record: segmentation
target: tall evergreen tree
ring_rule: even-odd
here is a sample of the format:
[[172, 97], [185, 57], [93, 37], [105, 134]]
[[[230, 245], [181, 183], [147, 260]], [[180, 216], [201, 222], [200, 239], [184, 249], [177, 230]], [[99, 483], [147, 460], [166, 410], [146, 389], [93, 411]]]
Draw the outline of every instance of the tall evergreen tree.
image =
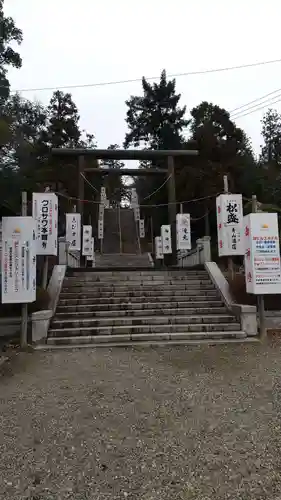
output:
[[18, 28], [16, 26], [13, 19], [10, 17], [6, 17], [4, 13], [4, 0], [0, 0], [0, 102], [5, 99], [9, 96], [10, 86], [7, 76], [7, 72], [9, 67], [20, 68], [22, 63], [20, 55], [12, 48], [12, 44], [15, 42], [19, 45], [22, 41], [22, 31]]

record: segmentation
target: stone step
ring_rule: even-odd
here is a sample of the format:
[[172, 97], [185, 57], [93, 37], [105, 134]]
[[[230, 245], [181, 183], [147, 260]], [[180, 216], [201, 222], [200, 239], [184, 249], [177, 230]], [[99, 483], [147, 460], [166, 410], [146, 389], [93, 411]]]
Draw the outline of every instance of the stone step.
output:
[[119, 317], [96, 317], [88, 319], [89, 318], [76, 318], [62, 319], [55, 317], [52, 323], [52, 328], [62, 328], [70, 326], [73, 327], [82, 327], [80, 328], [95, 326], [99, 327], [104, 326], [115, 327], [113, 326], [141, 325], [165, 325], [170, 324], [174, 325], [179, 324], [192, 324], [197, 323], [201, 324], [210, 323], [230, 323], [237, 322], [236, 317], [231, 315], [223, 314], [216, 315], [212, 314], [202, 315], [188, 315], [178, 316], [180, 315], [167, 316], [162, 314], [162, 315], [153, 316], [149, 315], [143, 316], [132, 316], [134, 315]]
[[214, 289], [204, 289], [206, 290], [198, 289], [199, 290], [185, 289], [181, 290], [175, 289], [174, 290], [170, 289], [157, 289], [155, 290], [144, 290], [120, 291], [102, 291], [104, 290], [89, 291], [83, 293], [81, 292], [78, 294], [74, 292], [66, 292], [62, 291], [60, 295], [62, 300], [73, 299], [77, 299], [77, 294], [79, 299], [98, 298], [120, 298], [139, 297], [137, 298], [153, 297], [155, 298], [164, 296], [171, 297], [175, 297], [190, 296], [197, 297], [201, 296], [216, 297], [218, 292]]
[[75, 294], [75, 298], [60, 298], [58, 306], [86, 306], [95, 303], [98, 307], [113, 304], [120, 306], [121, 304], [125, 306], [128, 304], [154, 304], [159, 297], [159, 303], [173, 304], [178, 303], [194, 304], [203, 302], [218, 301], [219, 297], [216, 290], [205, 295], [200, 294], [186, 295], [188, 294], [180, 295], [161, 295], [161, 300], [158, 295], [155, 297], [148, 295], [130, 296], [116, 297], [112, 294], [106, 297], [102, 296], [94, 297], [88, 297], [84, 298]]
[[69, 287], [63, 286], [61, 294], [65, 294], [70, 293], [75, 294], [79, 293], [85, 294], [99, 292], [99, 294], [106, 292], [126, 292], [130, 293], [133, 292], [138, 291], [146, 293], [148, 291], [154, 292], [158, 292], [163, 289], [172, 291], [199, 290], [214, 290], [215, 288], [212, 283], [202, 284], [199, 283], [193, 284], [182, 283], [178, 284], [158, 284], [152, 282], [152, 284], [139, 285], [125, 285], [117, 284], [105, 285], [103, 286], [98, 283], [91, 286], [87, 284], [81, 287]]
[[216, 300], [218, 301], [207, 301], [183, 302], [185, 301], [168, 303], [166, 302], [139, 302], [114, 303], [98, 304], [94, 303], [86, 305], [58, 305], [56, 311], [57, 314], [73, 314], [81, 312], [82, 313], [93, 313], [98, 312], [99, 314], [120, 313], [123, 311], [146, 311], [151, 310], [157, 312], [170, 309], [177, 311], [180, 309], [190, 311], [202, 311], [211, 308], [221, 310], [227, 310], [222, 301]]
[[176, 341], [193, 340], [207, 339], [211, 340], [220, 339], [230, 339], [237, 338], [241, 339], [246, 338], [246, 334], [242, 331], [236, 330], [231, 330], [227, 331], [217, 331], [209, 332], [199, 331], [191, 333], [185, 332], [168, 332], [149, 334], [129, 334], [107, 335], [91, 335], [79, 336], [71, 335], [73, 336], [51, 337], [47, 339], [47, 344], [52, 345], [88, 344], [118, 343], [118, 345], [129, 344], [132, 342], [142, 342], [146, 341], [150, 342], [169, 341]]
[[162, 333], [164, 331], [168, 333], [179, 333], [202, 332], [225, 331], [240, 331], [240, 323], [231, 323], [209, 323], [201, 324], [203, 323], [185, 324], [160, 324], [144, 325], [146, 324], [138, 325], [102, 326], [86, 326], [82, 327], [78, 326], [75, 327], [63, 325], [66, 326], [62, 328], [52, 327], [49, 331], [48, 337], [72, 336], [97, 335], [110, 335], [125, 334], [129, 335], [138, 334]]
[[143, 277], [147, 278], [154, 277], [176, 277], [181, 276], [189, 278], [202, 277], [210, 277], [206, 271], [189, 271], [179, 270], [156, 271], [151, 268], [151, 270], [143, 271], [99, 271], [94, 269], [90, 271], [80, 271], [78, 272], [74, 269], [70, 271], [68, 269], [66, 277], [68, 279], [96, 279], [96, 277], [101, 277], [104, 279], [133, 279], [136, 277]]
[[190, 283], [195, 282], [206, 281], [210, 282], [211, 280], [207, 274], [195, 276], [188, 276], [184, 275], [176, 276], [164, 276], [160, 275], [142, 276], [138, 276], [132, 275], [124, 277], [120, 276], [104, 276], [101, 274], [97, 274], [91, 273], [84, 277], [77, 276], [73, 277], [66, 277], [64, 282], [68, 284], [73, 285], [84, 283], [125, 283], [130, 282], [128, 283], [165, 282], [163, 283], [186, 281]]
[[[213, 315], [222, 314], [226, 314], [227, 310], [226, 307], [200, 308], [164, 308], [152, 309], [145, 309], [141, 310], [137, 309], [129, 309], [127, 308], [114, 310], [110, 310], [106, 311], [106, 318], [112, 317], [135, 316], [144, 316], [148, 314], [154, 315], [161, 314], [167, 316], [182, 315], [180, 316], [200, 315], [215, 314]], [[88, 311], [83, 311], [75, 309], [74, 311], [69, 311], [69, 309], [65, 312], [56, 312], [55, 319], [60, 321], [65, 319], [69, 321], [72, 317], [78, 319], [90, 319], [96, 317], [102, 317], [105, 315], [105, 311], [96, 310]]]
[[69, 279], [65, 279], [63, 284], [64, 288], [73, 288], [75, 289], [84, 287], [89, 288], [100, 286], [101, 287], [128, 287], [163, 286], [179, 286], [185, 285], [199, 287], [197, 286], [214, 285], [210, 279], [186, 279], [184, 276], [179, 279], [175, 278], [161, 279], [151, 279], [145, 280], [141, 279], [135, 280], [128, 280], [124, 281], [120, 280], [108, 280], [104, 281], [100, 280], [80, 280], [76, 279], [70, 282]]

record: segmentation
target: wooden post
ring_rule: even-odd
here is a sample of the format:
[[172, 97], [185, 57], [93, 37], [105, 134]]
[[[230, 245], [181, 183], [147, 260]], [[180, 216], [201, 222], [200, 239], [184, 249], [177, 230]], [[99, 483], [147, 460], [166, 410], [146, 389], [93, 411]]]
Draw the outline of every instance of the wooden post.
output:
[[[259, 318], [260, 328], [260, 339], [264, 342], [267, 338], [266, 321], [265, 312], [264, 299], [264, 295], [257, 295], [257, 306]], [[256, 195], [252, 195], [252, 212], [255, 213], [258, 211], [258, 204]]]
[[[77, 202], [78, 208], [78, 213], [80, 213], [81, 217], [81, 237], [82, 239], [82, 235], [83, 231], [82, 232], [83, 224], [83, 211], [84, 205], [83, 207], [84, 193], [84, 178], [83, 178], [85, 166], [85, 160], [84, 156], [79, 156], [78, 159], [78, 204]], [[84, 266], [86, 266], [86, 258], [81, 256], [81, 260], [80, 261], [83, 266], [83, 260], [84, 262]]]
[[174, 168], [174, 160], [173, 156], [168, 156], [168, 174], [169, 178], [168, 185], [168, 198], [169, 206], [168, 204], [169, 216], [169, 223], [171, 226], [172, 251], [172, 265], [177, 265], [177, 252], [176, 229], [176, 214], [177, 210], [176, 203], [175, 175]]
[[118, 204], [118, 217], [119, 233], [119, 249], [121, 255], [122, 253], [122, 240], [121, 219], [121, 215], [120, 204]]
[[151, 215], [150, 220], [150, 224], [151, 240], [151, 252], [153, 255], [154, 251], [154, 237], [153, 222], [153, 218]]
[[[234, 274], [233, 261], [232, 257], [228, 257], [228, 271], [230, 275], [232, 280], [234, 279]], [[227, 174], [226, 176], [225, 174], [223, 177], [224, 188], [224, 192], [225, 194], [229, 193], [228, 180]]]
[[[27, 343], [27, 339], [28, 319], [28, 304], [26, 303], [22, 305], [21, 328], [20, 341], [20, 345], [22, 348], [26, 347]], [[22, 216], [27, 216], [27, 192], [22, 192], [22, 208], [21, 210]]]

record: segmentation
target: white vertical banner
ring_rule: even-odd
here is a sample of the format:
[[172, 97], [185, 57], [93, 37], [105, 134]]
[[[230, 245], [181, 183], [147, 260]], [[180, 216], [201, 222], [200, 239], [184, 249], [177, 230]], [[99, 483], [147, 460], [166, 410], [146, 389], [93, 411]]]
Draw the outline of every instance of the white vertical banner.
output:
[[134, 208], [134, 212], [135, 220], [138, 221], [140, 220], [140, 209], [138, 205], [137, 204]]
[[104, 209], [105, 207], [103, 203], [100, 203], [99, 206], [99, 220], [104, 220]]
[[90, 252], [88, 256], [87, 254], [87, 260], [89, 261], [93, 261], [95, 257], [95, 250], [94, 239], [92, 236], [90, 243]]
[[252, 213], [244, 217], [244, 234], [245, 256], [244, 261], [245, 269], [246, 289], [247, 293], [258, 294], [281, 294], [281, 278], [280, 255], [279, 235], [278, 224], [278, 218], [276, 213]]
[[161, 228], [161, 234], [162, 242], [163, 254], [171, 254], [172, 252], [171, 232], [171, 226], [169, 225], [162, 225]]
[[57, 241], [58, 237], [58, 199], [55, 193], [46, 192], [48, 193], [33, 193], [32, 200], [33, 207], [32, 214], [36, 222], [36, 247], [37, 255], [57, 255], [58, 245]]
[[141, 239], [144, 238], [145, 238], [145, 223], [144, 219], [139, 219], [139, 234]]
[[222, 194], [216, 199], [217, 215], [218, 252], [219, 256], [244, 255], [243, 232], [243, 209], [242, 194]]
[[109, 209], [110, 205], [109, 199], [105, 199], [104, 203], [104, 207], [105, 209]]
[[91, 255], [91, 248], [92, 230], [92, 226], [90, 225], [83, 225], [82, 247], [82, 255], [85, 256]]
[[81, 214], [77, 213], [66, 213], [66, 240], [69, 244], [69, 250], [75, 250], [80, 251], [81, 249]]
[[176, 217], [177, 240], [177, 249], [180, 250], [190, 250], [191, 248], [191, 233], [190, 218], [190, 214], [183, 214], [179, 213]]
[[2, 224], [2, 303], [29, 303], [36, 301], [36, 223], [33, 217], [2, 217]]
[[138, 196], [136, 190], [136, 188], [132, 188], [131, 191], [131, 207], [134, 208], [138, 205]]
[[156, 238], [155, 236], [155, 255], [156, 259], [163, 259], [164, 257], [163, 253], [162, 240], [161, 236], [157, 236]]
[[101, 189], [101, 193], [100, 198], [101, 202], [102, 202], [104, 203], [106, 199], [106, 190], [103, 186]]
[[104, 235], [104, 221], [102, 220], [98, 220], [98, 239], [103, 239]]

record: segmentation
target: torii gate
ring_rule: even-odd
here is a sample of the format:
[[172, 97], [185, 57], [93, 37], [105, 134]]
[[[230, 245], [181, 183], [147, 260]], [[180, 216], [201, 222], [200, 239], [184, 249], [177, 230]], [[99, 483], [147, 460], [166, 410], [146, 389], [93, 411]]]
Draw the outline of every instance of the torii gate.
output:
[[[198, 150], [110, 150], [75, 148], [55, 148], [50, 151], [55, 156], [69, 156], [78, 158], [78, 211], [81, 215], [81, 220], [83, 220], [84, 179], [82, 174], [89, 172], [99, 175], [107, 175], [109, 174], [121, 176], [128, 175], [134, 176], [153, 175], [166, 175], [168, 178], [168, 201], [169, 223], [171, 225], [172, 247], [172, 263], [176, 265], [177, 261], [176, 226], [176, 215], [177, 211], [176, 202], [175, 179], [175, 170], [174, 159], [177, 157], [194, 157], [198, 155]], [[118, 160], [147, 160], [166, 159], [167, 163], [167, 169], [161, 168], [145, 168], [140, 169], [132, 168], [124, 169], [102, 168], [85, 167], [85, 156], [90, 156], [97, 160], [105, 160], [109, 159]]]

